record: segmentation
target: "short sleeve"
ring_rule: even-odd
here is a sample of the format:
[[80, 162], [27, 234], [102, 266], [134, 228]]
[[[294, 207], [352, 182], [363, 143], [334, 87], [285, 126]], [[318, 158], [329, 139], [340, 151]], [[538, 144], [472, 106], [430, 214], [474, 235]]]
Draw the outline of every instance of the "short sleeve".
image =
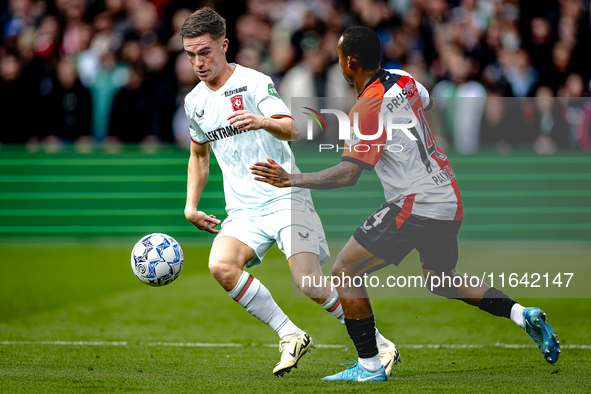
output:
[[257, 82], [254, 94], [255, 104], [264, 117], [283, 116], [291, 117], [291, 113], [279, 96], [275, 87], [270, 77], [265, 76]]
[[407, 76], [413, 79], [416, 85], [420, 95], [423, 108], [426, 110], [431, 107], [430, 106], [431, 102], [431, 98], [429, 93], [427, 89], [413, 77], [412, 76], [412, 75], [405, 71], [400, 69], [396, 69], [391, 71], [399, 75]]
[[185, 102], [185, 113], [187, 117], [189, 123], [190, 135], [193, 142], [201, 145], [206, 143], [209, 141], [199, 126], [192, 117], [192, 112]]
[[[365, 170], [373, 170], [380, 158], [382, 150], [385, 146], [387, 136], [382, 128], [380, 137], [374, 140], [359, 139], [352, 133], [350, 140], [345, 141], [344, 150], [341, 160], [355, 163]], [[354, 114], [357, 112], [359, 131], [363, 135], [374, 135], [379, 132], [381, 109], [383, 97], [362, 97], [358, 101], [349, 114], [351, 125], [354, 125]]]
[[422, 84], [415, 80], [416, 85], [418, 89], [420, 95], [423, 108], [426, 110], [431, 107], [431, 99], [430, 95], [428, 91]]

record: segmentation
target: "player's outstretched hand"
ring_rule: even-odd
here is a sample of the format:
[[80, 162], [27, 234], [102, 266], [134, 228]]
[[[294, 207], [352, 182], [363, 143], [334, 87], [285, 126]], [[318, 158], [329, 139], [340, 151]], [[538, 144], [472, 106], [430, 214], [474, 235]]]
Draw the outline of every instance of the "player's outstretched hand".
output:
[[208, 215], [201, 211], [194, 210], [190, 212], [185, 212], [185, 215], [188, 221], [195, 225], [198, 229], [212, 233], [216, 234], [220, 232], [214, 228], [222, 222], [213, 215]]
[[273, 160], [271, 158], [267, 158], [268, 163], [260, 162], [256, 162], [251, 168], [250, 166], [251, 173], [255, 175], [255, 180], [262, 182], [268, 183], [274, 186], [279, 187], [291, 187], [291, 178], [289, 174], [278, 164]]
[[255, 130], [263, 128], [263, 123], [264, 117], [256, 115], [249, 111], [245, 110], [240, 110], [232, 113], [226, 118], [232, 126], [241, 131], [248, 130]]

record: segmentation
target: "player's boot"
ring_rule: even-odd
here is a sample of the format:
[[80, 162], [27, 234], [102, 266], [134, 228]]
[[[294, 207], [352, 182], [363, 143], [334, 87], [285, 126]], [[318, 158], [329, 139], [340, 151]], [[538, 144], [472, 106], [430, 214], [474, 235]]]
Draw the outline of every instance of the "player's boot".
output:
[[556, 362], [559, 357], [561, 351], [559, 347], [559, 341], [556, 333], [548, 323], [545, 312], [538, 308], [534, 307], [529, 307], [524, 309], [523, 313], [524, 321], [524, 329], [534, 341], [544, 356], [547, 362], [552, 364]]
[[381, 366], [377, 371], [370, 371], [366, 369], [354, 360], [349, 360], [349, 362], [341, 365], [348, 366], [346, 370], [336, 374], [324, 377], [321, 381], [356, 381], [360, 382], [369, 381], [387, 381], [387, 377], [384, 366]]
[[279, 351], [282, 353], [280, 361], [276, 365], [273, 372], [276, 376], [282, 376], [286, 373], [290, 372], [292, 368], [297, 368], [297, 364], [301, 357], [315, 348], [313, 340], [308, 334], [302, 331], [300, 334], [292, 334], [282, 337], [279, 344]]
[[400, 353], [395, 344], [384, 337], [380, 334], [377, 339], [378, 353], [380, 360], [385, 369], [385, 373], [389, 378], [392, 374], [392, 370], [394, 365], [401, 361]]

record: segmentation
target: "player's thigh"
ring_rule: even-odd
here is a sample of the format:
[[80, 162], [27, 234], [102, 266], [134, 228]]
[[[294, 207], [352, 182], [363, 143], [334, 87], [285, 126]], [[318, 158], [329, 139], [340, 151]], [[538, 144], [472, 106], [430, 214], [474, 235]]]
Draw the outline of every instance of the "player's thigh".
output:
[[347, 269], [356, 273], [369, 273], [390, 264], [397, 265], [415, 248], [420, 233], [416, 227], [402, 218], [400, 207], [390, 203], [384, 204], [361, 225], [355, 231], [352, 237], [338, 256], [337, 261], [343, 267], [356, 267]]
[[353, 277], [371, 273], [384, 267], [391, 264], [391, 263], [384, 259], [375, 255], [366, 249], [352, 236], [343, 248], [337, 257], [335, 264], [332, 269], [332, 275], [339, 276], [343, 275]]
[[241, 269], [246, 265], [246, 263], [254, 258], [255, 254], [254, 250], [249, 246], [232, 236], [222, 236], [215, 239], [212, 245], [209, 258], [210, 264], [219, 264], [236, 266]]
[[431, 275], [445, 273], [455, 273], [459, 253], [457, 236], [461, 225], [461, 221], [444, 221], [429, 219], [424, 223], [423, 235], [418, 243], [417, 247], [420, 257], [420, 261], [425, 275], [429, 271]]
[[222, 223], [222, 227], [214, 241], [210, 255], [210, 266], [212, 262], [236, 262], [234, 264], [239, 264], [241, 268], [245, 267], [248, 268], [261, 263], [267, 251], [272, 245], [274, 241], [262, 230], [262, 226], [254, 218], [247, 215], [231, 215]]
[[[307, 257], [296, 257], [301, 254], [311, 254], [315, 255], [318, 262], [318, 267], [314, 267], [314, 269], [320, 270], [320, 265], [329, 260], [330, 254], [322, 225], [318, 216], [314, 210], [307, 207], [303, 210], [285, 210], [278, 212], [275, 216], [275, 220], [276, 238], [278, 247], [285, 255], [288, 261], [295, 257], [296, 261], [301, 258], [304, 263], [311, 260]], [[302, 268], [306, 268], [305, 264]]]

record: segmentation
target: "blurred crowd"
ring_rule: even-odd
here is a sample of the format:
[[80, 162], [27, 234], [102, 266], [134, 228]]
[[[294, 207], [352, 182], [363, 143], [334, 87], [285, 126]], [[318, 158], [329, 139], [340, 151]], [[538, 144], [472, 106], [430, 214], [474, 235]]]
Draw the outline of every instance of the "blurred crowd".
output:
[[[589, 127], [591, 112], [589, 96], [591, 69], [587, 55], [591, 38], [589, 1], [583, 0], [258, 0], [185, 1], [179, 0], [0, 0], [0, 144], [23, 143], [32, 148], [43, 146], [58, 150], [63, 144], [73, 144], [80, 152], [89, 151], [99, 143], [115, 152], [125, 143], [140, 143], [148, 146], [166, 142], [190, 145], [183, 105], [184, 97], [199, 81], [184, 53], [179, 33], [184, 19], [197, 8], [209, 5], [227, 19], [228, 60], [272, 76], [281, 97], [289, 106], [292, 97], [340, 97], [357, 95], [342, 77], [337, 62], [336, 44], [343, 30], [359, 24], [375, 29], [382, 43], [382, 67], [405, 69], [433, 93], [440, 116], [437, 122], [442, 140], [454, 145], [459, 152], [470, 154], [486, 143], [501, 147], [532, 146], [540, 153], [552, 153], [558, 147], [590, 148]], [[504, 122], [517, 120], [531, 126], [526, 133], [521, 127], [504, 128]]]

